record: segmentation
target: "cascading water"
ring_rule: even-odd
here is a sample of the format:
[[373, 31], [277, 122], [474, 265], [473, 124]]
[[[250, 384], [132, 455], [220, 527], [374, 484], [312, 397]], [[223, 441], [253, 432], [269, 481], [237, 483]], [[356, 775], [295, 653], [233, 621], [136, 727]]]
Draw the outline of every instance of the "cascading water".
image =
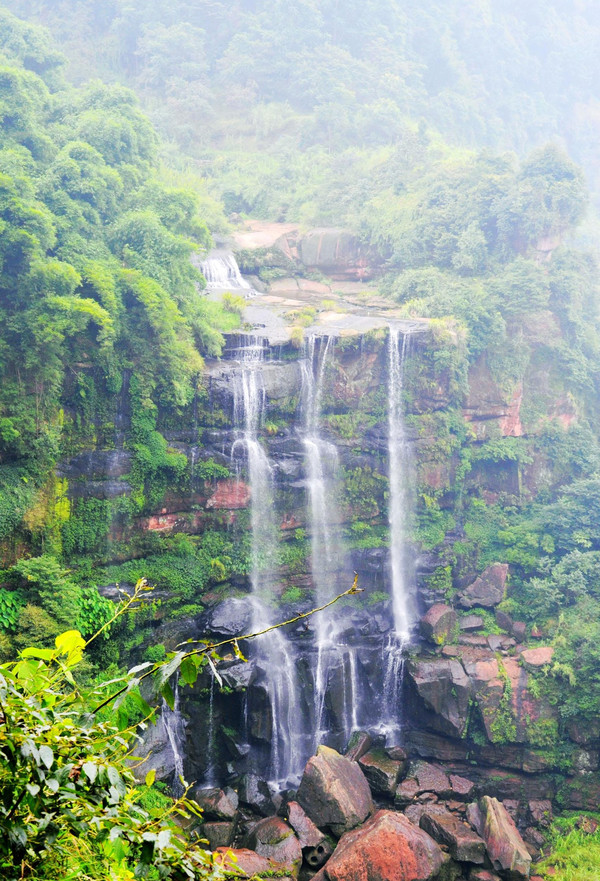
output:
[[389, 361], [388, 384], [388, 441], [390, 501], [389, 506], [390, 552], [394, 631], [399, 642], [408, 642], [414, 618], [414, 612], [406, 554], [406, 543], [408, 519], [410, 508], [410, 451], [404, 423], [402, 394], [403, 390], [405, 362], [410, 343], [410, 333], [403, 333], [400, 347], [398, 328], [390, 326], [388, 348]]
[[[264, 363], [264, 348], [249, 337], [247, 349], [241, 349], [240, 372], [234, 390], [234, 417], [237, 436], [232, 449], [232, 459], [236, 459], [240, 449], [245, 450], [251, 497], [251, 581], [253, 605], [253, 632], [261, 631], [273, 623], [267, 604], [276, 582], [276, 575], [279, 562], [277, 528], [275, 520], [273, 472], [267, 455], [258, 437], [264, 414], [265, 398], [260, 365]], [[300, 696], [294, 648], [281, 631], [272, 631], [256, 641], [257, 667], [264, 672], [264, 684], [269, 700], [272, 729], [268, 776], [273, 784], [283, 785], [291, 778], [299, 778], [305, 759], [304, 739], [299, 717], [298, 703]]]
[[[333, 353], [333, 337], [321, 337], [318, 348], [315, 336], [311, 336], [306, 344], [305, 357], [301, 363], [302, 373], [302, 409], [303, 415], [302, 438], [305, 455], [305, 464], [311, 544], [312, 576], [318, 606], [326, 603], [336, 594], [347, 575], [340, 526], [340, 518], [335, 499], [338, 462], [337, 449], [320, 435], [319, 423], [324, 380], [328, 363]], [[314, 746], [318, 745], [332, 735], [327, 714], [326, 701], [331, 678], [337, 670], [339, 681], [337, 687], [342, 690], [343, 709], [341, 715], [342, 731], [337, 732], [345, 742], [358, 724], [359, 689], [355, 651], [343, 643], [336, 623], [338, 619], [330, 615], [318, 615], [315, 620], [316, 658], [313, 668], [314, 694]]]
[[185, 748], [185, 730], [186, 724], [180, 711], [180, 692], [177, 682], [174, 688], [174, 705], [172, 710], [163, 698], [161, 710], [161, 718], [173, 758], [174, 769], [172, 791], [177, 797], [183, 794], [184, 787], [181, 781], [183, 777], [183, 764]]
[[410, 487], [411, 459], [404, 421], [402, 393], [404, 381], [404, 368], [410, 345], [410, 332], [403, 333], [400, 343], [400, 329], [392, 325], [389, 329], [388, 346], [388, 449], [389, 471], [389, 518], [391, 590], [394, 630], [384, 650], [384, 676], [382, 718], [382, 728], [386, 731], [389, 742], [398, 736], [401, 725], [401, 697], [404, 667], [404, 649], [409, 641], [415, 617], [414, 600], [406, 551], [408, 519], [411, 507]]
[[242, 276], [238, 264], [233, 254], [229, 252], [215, 252], [200, 264], [200, 268], [206, 280], [208, 290], [230, 290], [243, 291], [246, 297], [250, 297], [256, 293], [251, 286]]

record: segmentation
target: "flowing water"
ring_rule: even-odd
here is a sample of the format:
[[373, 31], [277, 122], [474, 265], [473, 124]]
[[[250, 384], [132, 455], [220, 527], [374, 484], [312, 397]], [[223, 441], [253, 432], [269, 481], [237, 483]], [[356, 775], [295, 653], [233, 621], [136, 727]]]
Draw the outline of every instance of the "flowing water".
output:
[[[308, 517], [311, 541], [311, 568], [317, 606], [325, 604], [351, 582], [346, 562], [340, 525], [341, 519], [336, 499], [336, 491], [339, 484], [337, 448], [321, 435], [320, 419], [325, 377], [333, 356], [334, 337], [318, 337], [312, 336], [307, 341], [304, 358], [301, 362], [302, 374], [302, 441], [304, 446]], [[358, 715], [360, 696], [356, 650], [346, 645], [340, 634], [339, 613], [321, 613], [315, 617], [316, 656], [312, 671], [314, 690], [313, 714], [314, 718], [314, 746], [336, 736], [343, 747], [354, 729], [359, 726]], [[332, 731], [332, 716], [327, 704], [333, 686], [341, 690], [342, 705], [337, 715], [337, 731]]]
[[184, 771], [183, 766], [185, 751], [185, 732], [186, 724], [180, 711], [180, 691], [177, 682], [174, 688], [174, 706], [172, 711], [163, 698], [161, 710], [161, 718], [173, 758], [174, 768], [172, 789], [176, 797], [181, 796], [185, 790], [182, 781]]
[[[258, 434], [264, 420], [265, 397], [261, 371], [265, 355], [264, 348], [250, 337], [246, 349], [241, 349], [240, 368], [234, 388], [234, 420], [237, 436], [232, 449], [232, 458], [237, 462], [241, 451], [245, 451], [247, 472], [251, 498], [251, 548], [252, 628], [254, 632], [261, 631], [274, 622], [269, 602], [277, 585], [277, 570], [279, 562], [278, 530], [275, 515], [275, 487], [273, 470]], [[280, 786], [285, 784], [289, 778], [299, 778], [305, 759], [303, 728], [299, 711], [300, 691], [296, 666], [297, 660], [294, 647], [281, 630], [262, 635], [255, 643], [257, 668], [261, 671], [270, 706], [272, 732], [267, 774], [271, 782]]]
[[200, 269], [206, 280], [208, 290], [219, 290], [242, 291], [247, 298], [256, 293], [248, 282], [242, 276], [236, 260], [233, 254], [229, 252], [215, 252], [200, 264]]
[[407, 553], [407, 535], [412, 504], [411, 491], [411, 455], [404, 422], [403, 388], [405, 363], [410, 347], [410, 333], [401, 334], [398, 328], [390, 325], [388, 341], [388, 450], [389, 472], [389, 529], [392, 607], [394, 629], [387, 644], [384, 648], [383, 659], [385, 669], [381, 726], [387, 732], [389, 742], [397, 738], [402, 725], [402, 690], [404, 666], [404, 649], [409, 642], [416, 614], [410, 563]]

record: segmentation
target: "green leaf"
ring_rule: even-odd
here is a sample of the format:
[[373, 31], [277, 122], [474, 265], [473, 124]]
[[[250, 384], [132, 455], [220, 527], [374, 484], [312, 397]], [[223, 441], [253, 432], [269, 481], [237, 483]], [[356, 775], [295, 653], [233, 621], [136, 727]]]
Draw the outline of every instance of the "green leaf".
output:
[[157, 684], [160, 691], [164, 683], [168, 681], [173, 674], [178, 670], [185, 656], [185, 652], [177, 652], [172, 658], [162, 664], [157, 672]]
[[30, 647], [22, 650], [21, 653], [21, 657], [26, 658], [32, 658], [44, 660], [51, 660], [54, 656], [55, 652], [50, 649], [42, 649]]
[[149, 787], [152, 786], [155, 780], [156, 776], [156, 769], [152, 769], [146, 774], [145, 781], [145, 785]]
[[58, 792], [60, 785], [59, 781], [55, 778], [47, 778], [46, 783], [47, 787], [54, 793]]
[[97, 765], [92, 762], [85, 762], [82, 767], [82, 770], [92, 784], [95, 781], [98, 773], [98, 769]]
[[171, 710], [174, 711], [175, 699], [173, 691], [169, 682], [165, 682], [160, 690], [160, 694], [164, 699]]
[[54, 760], [54, 755], [52, 750], [48, 745], [43, 745], [39, 747], [39, 755], [41, 760], [48, 769], [52, 767]]
[[198, 669], [192, 658], [187, 657], [183, 659], [180, 669], [180, 675], [183, 682], [188, 685], [193, 686], [197, 680], [198, 674]]
[[55, 639], [55, 645], [60, 654], [68, 654], [78, 650], [82, 650], [85, 646], [85, 641], [82, 637], [80, 632], [76, 630], [71, 630], [58, 635]]
[[36, 784], [27, 784], [26, 787], [27, 791], [34, 797], [38, 794], [40, 790], [40, 786]]

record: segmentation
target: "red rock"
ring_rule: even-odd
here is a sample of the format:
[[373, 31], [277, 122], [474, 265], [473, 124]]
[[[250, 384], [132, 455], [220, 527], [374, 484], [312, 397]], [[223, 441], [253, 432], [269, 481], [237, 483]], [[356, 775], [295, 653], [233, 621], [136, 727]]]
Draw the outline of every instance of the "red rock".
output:
[[230, 868], [234, 868], [241, 873], [238, 877], [245, 878], [250, 878], [256, 875], [272, 872], [274, 867], [272, 863], [252, 850], [245, 848], [232, 850], [226, 847], [218, 847], [215, 853], [215, 862], [220, 865]]
[[250, 502], [251, 495], [249, 486], [241, 480], [230, 479], [218, 481], [215, 491], [206, 503], [206, 508], [213, 508], [231, 510], [247, 508]]
[[485, 859], [486, 845], [482, 838], [472, 830], [470, 826], [449, 812], [435, 812], [425, 811], [420, 818], [420, 827], [430, 835], [438, 843], [447, 847], [452, 857], [457, 861], [478, 864], [483, 864]]
[[419, 792], [419, 785], [416, 779], [412, 778], [408, 778], [403, 781], [400, 784], [397, 788], [395, 796], [395, 803], [400, 806], [408, 805], [413, 802]]
[[453, 794], [466, 797], [470, 796], [473, 791], [475, 784], [466, 778], [456, 775], [450, 774], [449, 779]]
[[260, 855], [272, 861], [283, 865], [292, 875], [297, 876], [302, 862], [302, 852], [299, 841], [291, 827], [280, 817], [275, 816], [262, 819], [253, 827], [246, 840], [246, 845]]
[[319, 828], [329, 827], [334, 835], [338, 836], [362, 823], [373, 810], [371, 794], [367, 780], [357, 763], [352, 761], [326, 746], [319, 746], [316, 756], [310, 758], [305, 768], [297, 794], [297, 801]]
[[420, 627], [423, 637], [434, 644], [441, 645], [446, 642], [451, 638], [457, 622], [457, 616], [452, 607], [444, 604], [434, 604], [427, 612], [420, 622]]
[[448, 797], [452, 794], [452, 788], [448, 777], [442, 767], [430, 763], [419, 761], [411, 769], [411, 775], [416, 778], [420, 792], [432, 792], [439, 796]]
[[553, 657], [554, 651], [553, 647], [547, 646], [545, 647], [542, 646], [525, 650], [521, 652], [520, 657], [526, 667], [537, 670], [551, 663]]
[[469, 821], [475, 830], [485, 840], [487, 852], [494, 870], [507, 873], [511, 879], [525, 879], [529, 878], [531, 863], [531, 857], [520, 835], [514, 822], [503, 805], [496, 799], [485, 795], [478, 803], [469, 806], [467, 814]]
[[528, 803], [528, 810], [530, 822], [534, 825], [547, 828], [551, 824], [553, 816], [552, 804], [550, 800], [545, 799], [543, 800], [530, 800]]
[[289, 802], [287, 805], [287, 819], [290, 825], [294, 830], [298, 838], [302, 848], [309, 847], [315, 847], [321, 843], [325, 836], [317, 827], [297, 802]]
[[389, 811], [380, 811], [362, 827], [347, 833], [341, 838], [338, 846], [320, 874], [322, 879], [330, 881], [427, 881], [436, 877], [442, 866], [444, 859], [439, 845], [401, 814]]

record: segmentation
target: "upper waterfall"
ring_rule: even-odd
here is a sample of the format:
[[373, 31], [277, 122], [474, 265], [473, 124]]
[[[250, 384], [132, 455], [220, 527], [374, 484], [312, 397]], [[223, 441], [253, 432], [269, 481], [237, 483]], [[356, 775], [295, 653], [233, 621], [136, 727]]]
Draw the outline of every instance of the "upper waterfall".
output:
[[216, 291], [229, 290], [243, 291], [246, 297], [251, 297], [256, 293], [249, 283], [242, 276], [237, 262], [232, 252], [226, 251], [214, 251], [199, 265], [207, 283], [207, 289]]

